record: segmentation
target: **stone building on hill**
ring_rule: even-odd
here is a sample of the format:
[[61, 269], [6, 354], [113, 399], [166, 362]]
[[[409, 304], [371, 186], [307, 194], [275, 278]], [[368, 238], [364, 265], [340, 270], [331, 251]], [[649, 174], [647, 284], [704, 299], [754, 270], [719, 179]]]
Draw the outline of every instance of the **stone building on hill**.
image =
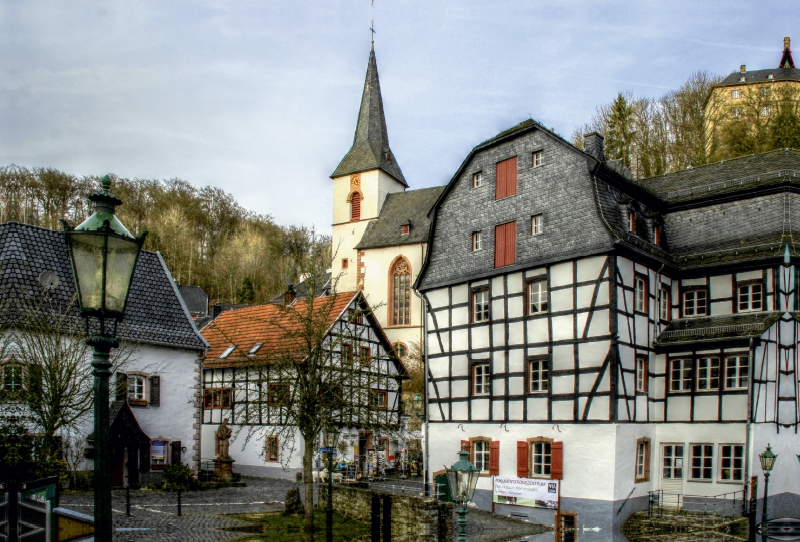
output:
[[[469, 448], [472, 462], [483, 471], [474, 501], [483, 510], [491, 507], [493, 476], [559, 480], [564, 524], [580, 527], [582, 540], [624, 540], [618, 528], [631, 512], [647, 507], [649, 491], [710, 496], [744, 491], [761, 471], [758, 456], [769, 443], [780, 457], [770, 487], [770, 516], [792, 516], [800, 508], [799, 401], [800, 293], [797, 288], [800, 248], [793, 231], [800, 228], [800, 151], [782, 150], [713, 164], [634, 182], [605, 161], [602, 136], [589, 134], [583, 152], [535, 121], [528, 120], [473, 148], [433, 207], [427, 256], [415, 285], [427, 304], [428, 412], [431, 465], [450, 465], [461, 445]], [[537, 522], [552, 523], [553, 510], [508, 504], [505, 500], [494, 504], [495, 512], [522, 514]]]

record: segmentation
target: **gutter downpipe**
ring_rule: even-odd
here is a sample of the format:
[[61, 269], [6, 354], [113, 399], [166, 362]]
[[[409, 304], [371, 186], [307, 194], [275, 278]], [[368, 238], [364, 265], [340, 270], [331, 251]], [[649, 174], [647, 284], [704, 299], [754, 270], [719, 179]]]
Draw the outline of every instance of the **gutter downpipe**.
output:
[[[751, 433], [753, 428], [752, 421], [753, 382], [755, 364], [754, 345], [754, 339], [751, 337], [749, 341], [749, 354], [752, 361], [750, 375], [748, 379], [747, 410], [745, 444], [745, 456], [747, 460], [745, 464], [743, 496], [743, 503], [748, 502], [748, 487], [750, 483], [750, 468], [752, 461], [751, 453], [752, 439]], [[751, 494], [750, 498], [754, 498]]]
[[[424, 481], [425, 495], [429, 497], [428, 484], [429, 462], [429, 439], [428, 412], [429, 408], [428, 395], [428, 384], [427, 380], [428, 374], [427, 326], [427, 303], [425, 298], [416, 289], [412, 289], [416, 297], [420, 299], [421, 303], [422, 333], [421, 343], [423, 355], [423, 375], [424, 391], [423, 395], [424, 403], [424, 412], [425, 416], [424, 423], [424, 446], [423, 450], [424, 472]], [[425, 248], [421, 245], [421, 251], [423, 256], [422, 261], [425, 262]]]

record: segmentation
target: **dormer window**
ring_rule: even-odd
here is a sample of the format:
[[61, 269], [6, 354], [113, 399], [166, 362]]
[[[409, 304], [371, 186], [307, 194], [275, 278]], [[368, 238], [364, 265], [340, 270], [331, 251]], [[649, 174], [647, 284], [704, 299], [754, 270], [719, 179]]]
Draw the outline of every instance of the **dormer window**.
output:
[[746, 82], [746, 78], [745, 76], [741, 76], [739, 79], [739, 82]]
[[263, 343], [256, 343], [251, 349], [248, 354], [250, 356], [254, 356], [263, 345]]
[[774, 80], [774, 75], [772, 74], [768, 74], [768, 80]]
[[236, 347], [236, 345], [230, 345], [219, 357], [218, 359], [225, 359], [233, 352]]
[[655, 225], [654, 228], [654, 244], [658, 246], [661, 246], [662, 237], [662, 233], [661, 226], [659, 225]]
[[410, 230], [410, 225], [408, 224], [404, 224], [402, 225], [401, 226], [401, 235], [408, 235]]

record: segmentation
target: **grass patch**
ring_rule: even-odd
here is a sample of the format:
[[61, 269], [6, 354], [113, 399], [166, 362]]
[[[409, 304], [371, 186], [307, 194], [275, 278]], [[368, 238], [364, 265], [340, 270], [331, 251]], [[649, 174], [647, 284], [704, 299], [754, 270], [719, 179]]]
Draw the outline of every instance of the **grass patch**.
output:
[[[267, 541], [274, 542], [303, 542], [304, 538], [303, 530], [304, 516], [285, 516], [280, 512], [230, 514], [229, 517], [250, 523], [255, 525], [229, 528], [225, 531], [245, 532], [250, 533], [233, 541], [235, 542]], [[333, 518], [333, 542], [345, 542], [370, 534], [370, 525], [349, 519], [334, 513]], [[326, 533], [325, 528], [325, 511], [315, 511], [314, 522], [316, 529], [314, 533], [314, 540], [324, 542]]]

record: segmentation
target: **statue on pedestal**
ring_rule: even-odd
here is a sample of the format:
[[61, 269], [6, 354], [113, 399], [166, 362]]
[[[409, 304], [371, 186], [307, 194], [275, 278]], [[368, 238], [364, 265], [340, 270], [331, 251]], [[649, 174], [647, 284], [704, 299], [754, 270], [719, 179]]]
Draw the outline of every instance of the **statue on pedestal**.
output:
[[215, 469], [213, 477], [214, 481], [228, 481], [233, 477], [232, 467], [232, 463], [236, 461], [229, 456], [230, 440], [233, 431], [227, 425], [228, 420], [226, 417], [220, 425], [215, 433], [215, 444], [216, 458], [214, 459]]

